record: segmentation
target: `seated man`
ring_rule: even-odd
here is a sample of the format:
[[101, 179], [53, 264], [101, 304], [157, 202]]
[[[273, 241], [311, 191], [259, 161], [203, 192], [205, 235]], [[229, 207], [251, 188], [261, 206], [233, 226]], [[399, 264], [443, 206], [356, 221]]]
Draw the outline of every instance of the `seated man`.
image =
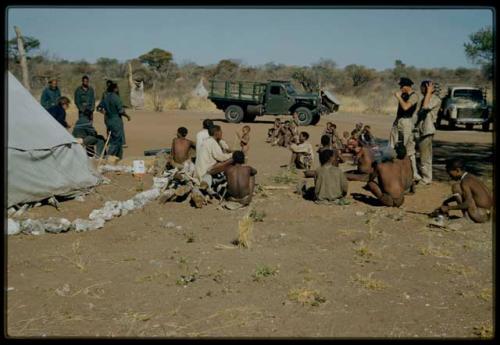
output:
[[191, 156], [190, 153], [191, 149], [197, 148], [194, 142], [186, 138], [188, 131], [185, 127], [180, 127], [177, 131], [177, 137], [173, 139], [171, 149], [170, 161], [166, 164], [168, 168], [175, 168], [182, 169], [185, 161], [190, 160]]
[[[446, 171], [452, 179], [459, 182], [452, 185], [452, 191], [453, 195], [444, 201], [441, 207], [435, 211], [448, 216], [450, 210], [461, 210], [464, 216], [469, 218], [476, 223], [482, 223], [486, 222], [490, 219], [491, 209], [493, 205], [493, 201], [491, 192], [483, 182], [476, 177], [464, 170], [464, 164], [462, 160], [458, 159], [453, 159], [446, 162]], [[450, 206], [451, 202], [456, 202], [456, 205]]]
[[[315, 177], [314, 198], [317, 201], [333, 201], [345, 197], [348, 191], [348, 182], [344, 174], [340, 168], [338, 168], [338, 154], [332, 150], [324, 150], [320, 152], [319, 156], [321, 167], [313, 171], [308, 171], [304, 172], [305, 177]], [[305, 189], [305, 184], [303, 184], [300, 189], [305, 197], [307, 193]]]
[[245, 159], [244, 153], [241, 151], [235, 151], [232, 155], [232, 164], [226, 169], [225, 173], [227, 180], [227, 199], [233, 202], [237, 202], [243, 205], [247, 205], [251, 202], [255, 184], [255, 176], [257, 172], [254, 168], [244, 165]]
[[291, 122], [288, 120], [283, 124], [278, 131], [277, 141], [274, 141], [276, 142], [272, 144], [285, 147], [289, 147], [291, 143], [292, 137], [292, 133], [290, 129]]
[[[378, 200], [385, 206], [394, 207], [399, 207], [403, 204], [405, 191], [408, 187], [402, 177], [407, 175], [402, 170], [400, 161], [406, 159], [406, 149], [402, 143], [398, 143], [395, 148], [397, 160], [388, 161], [374, 164], [373, 172], [370, 174], [369, 181], [366, 188], [373, 193]], [[375, 181], [377, 178], [378, 182]]]
[[369, 125], [365, 125], [365, 126], [360, 136], [359, 137], [360, 143], [366, 146], [376, 146], [376, 143], [374, 135], [371, 132], [371, 128]]
[[373, 171], [374, 154], [370, 147], [366, 146], [357, 146], [354, 150], [355, 155], [354, 158], [357, 164], [357, 169], [346, 172], [347, 179], [350, 181], [368, 181], [368, 177]]
[[307, 141], [309, 138], [309, 134], [306, 132], [300, 132], [299, 139], [299, 144], [294, 144], [296, 143], [290, 145], [290, 149], [292, 153], [290, 161], [290, 166], [294, 166], [298, 169], [309, 169], [313, 166], [313, 161], [314, 153], [312, 145]]
[[229, 153], [224, 153], [219, 143], [222, 138], [222, 131], [221, 127], [217, 125], [214, 125], [208, 129], [210, 137], [204, 140], [200, 148], [200, 152], [198, 153], [195, 165], [196, 175], [200, 182], [205, 181], [207, 182], [209, 186], [212, 186], [212, 176], [224, 172], [227, 167], [232, 163], [232, 155]]
[[89, 114], [91, 112], [84, 111], [81, 116], [76, 122], [72, 133], [75, 138], [81, 139], [82, 144], [86, 146], [95, 146], [95, 151], [93, 155], [95, 157], [101, 157], [104, 153], [105, 138], [101, 135], [98, 135], [97, 131], [93, 126]]
[[[318, 154], [325, 150], [332, 150], [337, 152], [338, 150], [334, 148], [334, 144], [332, 144], [330, 136], [326, 134], [324, 134], [321, 138], [321, 145], [317, 151]], [[339, 154], [337, 154], [339, 164], [340, 163], [344, 163], [344, 161], [341, 155]]]
[[271, 143], [275, 143], [276, 140], [278, 140], [278, 134], [280, 129], [282, 125], [281, 120], [278, 118], [276, 118], [274, 123], [273, 127], [268, 130], [268, 137], [266, 141], [266, 142]]

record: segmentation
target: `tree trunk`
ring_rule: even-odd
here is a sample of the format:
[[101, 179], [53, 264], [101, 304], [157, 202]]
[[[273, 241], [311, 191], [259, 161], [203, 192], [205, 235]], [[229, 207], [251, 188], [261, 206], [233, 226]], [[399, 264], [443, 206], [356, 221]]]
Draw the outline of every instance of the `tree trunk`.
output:
[[28, 68], [27, 63], [24, 47], [24, 44], [20, 30], [17, 26], [14, 26], [17, 38], [17, 45], [19, 54], [20, 64], [22, 72], [23, 86], [29, 91], [31, 90], [29, 80]]

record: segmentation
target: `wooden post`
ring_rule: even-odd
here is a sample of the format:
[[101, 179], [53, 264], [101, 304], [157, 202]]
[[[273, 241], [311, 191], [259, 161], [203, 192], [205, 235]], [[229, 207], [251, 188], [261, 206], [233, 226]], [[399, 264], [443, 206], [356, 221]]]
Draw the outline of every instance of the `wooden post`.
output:
[[17, 38], [17, 44], [20, 62], [22, 73], [23, 84], [25, 88], [29, 91], [31, 91], [29, 80], [28, 68], [27, 63], [24, 47], [24, 43], [22, 37], [20, 29], [16, 26], [14, 26]]

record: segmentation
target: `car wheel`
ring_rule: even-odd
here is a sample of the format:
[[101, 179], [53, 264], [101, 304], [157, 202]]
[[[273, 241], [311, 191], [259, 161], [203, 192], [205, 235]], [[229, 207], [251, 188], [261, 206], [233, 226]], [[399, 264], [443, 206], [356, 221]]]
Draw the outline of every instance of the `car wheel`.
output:
[[243, 118], [243, 122], [254, 122], [255, 119], [257, 115], [255, 114], [249, 114], [245, 113]]
[[228, 122], [233, 123], [239, 123], [243, 120], [244, 116], [244, 112], [242, 108], [240, 106], [236, 105], [231, 105], [226, 109], [225, 113], [225, 117]]
[[319, 122], [321, 117], [319, 116], [321, 115], [314, 115], [312, 120], [311, 125], [315, 125]]
[[472, 124], [466, 124], [466, 130], [473, 130], [474, 125]]
[[439, 115], [436, 121], [436, 128], [438, 129], [442, 128], [442, 119]]
[[296, 111], [298, 117], [299, 125], [303, 126], [307, 126], [311, 124], [313, 120], [313, 116], [311, 110], [305, 107], [300, 107], [295, 110], [295, 113]]
[[454, 120], [449, 119], [448, 122], [448, 129], [450, 129], [451, 130], [456, 128], [456, 121]]

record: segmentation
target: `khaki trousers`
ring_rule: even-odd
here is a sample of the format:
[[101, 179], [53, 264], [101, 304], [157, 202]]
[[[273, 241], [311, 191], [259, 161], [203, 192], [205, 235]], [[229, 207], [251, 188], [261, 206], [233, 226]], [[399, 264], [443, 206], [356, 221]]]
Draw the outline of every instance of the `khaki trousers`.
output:
[[427, 183], [432, 182], [432, 145], [433, 135], [431, 134], [420, 138], [418, 148], [420, 155], [420, 159], [419, 168], [422, 178], [422, 182]]

